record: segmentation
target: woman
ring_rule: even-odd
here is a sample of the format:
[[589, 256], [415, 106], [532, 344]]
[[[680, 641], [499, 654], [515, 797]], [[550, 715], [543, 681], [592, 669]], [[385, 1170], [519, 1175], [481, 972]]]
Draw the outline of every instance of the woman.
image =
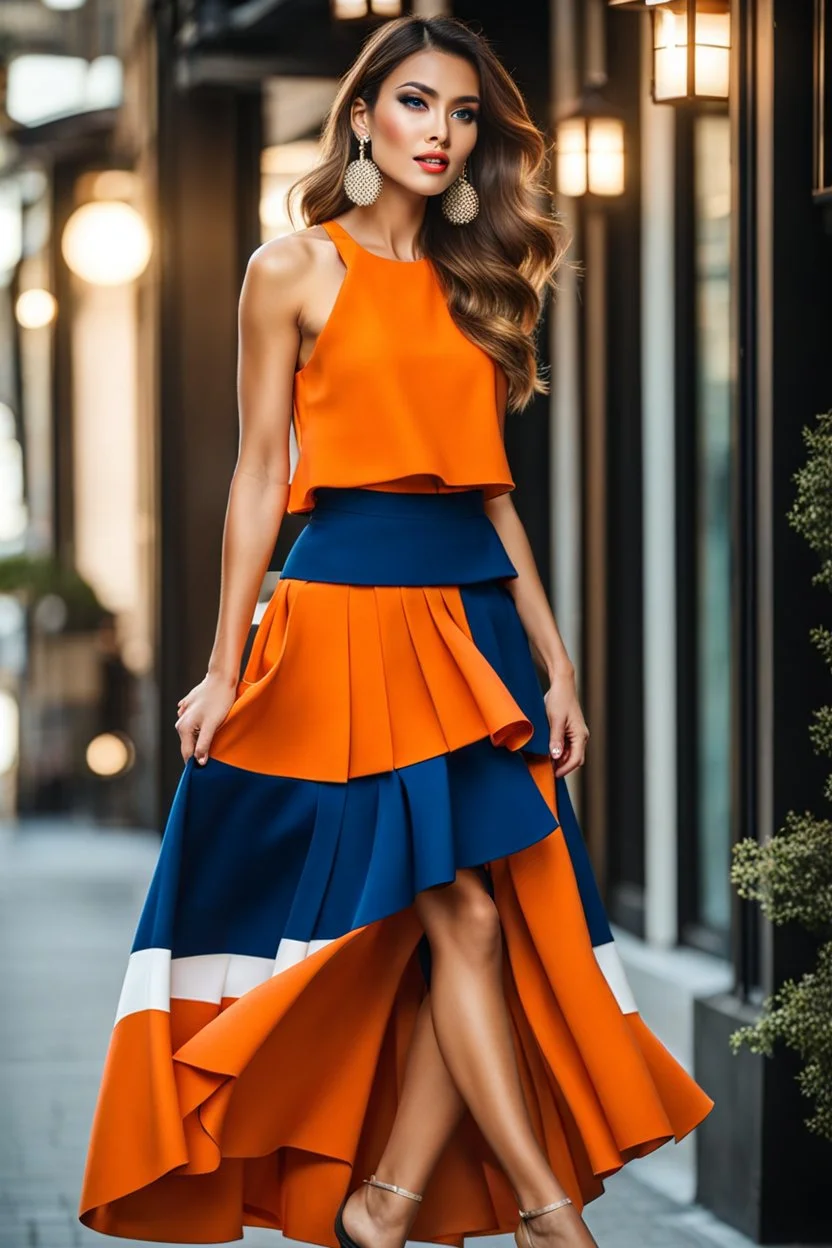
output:
[[[513, 504], [502, 435], [504, 410], [520, 410], [544, 385], [536, 371], [533, 332], [563, 249], [558, 224], [539, 208], [544, 146], [515, 86], [484, 41], [455, 20], [403, 18], [377, 29], [342, 82], [324, 132], [322, 163], [301, 182], [306, 229], [261, 247], [250, 260], [240, 300], [240, 447], [227, 510], [218, 627], [206, 677], [180, 701], [177, 723], [185, 765], [128, 966], [93, 1128], [80, 1214], [87, 1226], [116, 1235], [190, 1243], [239, 1238], [244, 1224], [280, 1228], [290, 1237], [345, 1248], [400, 1248], [407, 1237], [461, 1245], [464, 1236], [515, 1230], [520, 1248], [593, 1244], [579, 1211], [603, 1190], [602, 1177], [697, 1125], [712, 1104], [636, 1016], [570, 804], [564, 777], [583, 763], [587, 734], [569, 661]], [[284, 511], [309, 514], [259, 626], [242, 680], [238, 668], [261, 581]], [[300, 454], [291, 482], [288, 444], [293, 412]], [[543, 697], [531, 653], [548, 679]]]

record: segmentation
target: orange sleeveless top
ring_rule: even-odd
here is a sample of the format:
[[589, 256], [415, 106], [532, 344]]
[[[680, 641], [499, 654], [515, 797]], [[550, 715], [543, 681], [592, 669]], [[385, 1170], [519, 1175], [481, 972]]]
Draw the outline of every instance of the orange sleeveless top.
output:
[[321, 223], [336, 246], [347, 270], [331, 313], [306, 364], [294, 374], [293, 419], [299, 454], [290, 486], [288, 512], [312, 511], [317, 487], [361, 487], [412, 492], [439, 492], [482, 487], [486, 499], [514, 489], [499, 423], [497, 364], [486, 352], [468, 339], [453, 321], [431, 260], [401, 261], [377, 256], [359, 245], [339, 223], [332, 221]]

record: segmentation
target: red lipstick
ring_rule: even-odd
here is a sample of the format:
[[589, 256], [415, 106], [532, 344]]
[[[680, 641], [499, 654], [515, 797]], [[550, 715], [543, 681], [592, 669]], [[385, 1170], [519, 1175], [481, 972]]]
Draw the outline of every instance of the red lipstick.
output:
[[414, 158], [415, 162], [419, 164], [424, 171], [433, 174], [438, 174], [442, 173], [447, 169], [449, 162], [448, 158], [441, 152], [435, 151], [427, 151]]

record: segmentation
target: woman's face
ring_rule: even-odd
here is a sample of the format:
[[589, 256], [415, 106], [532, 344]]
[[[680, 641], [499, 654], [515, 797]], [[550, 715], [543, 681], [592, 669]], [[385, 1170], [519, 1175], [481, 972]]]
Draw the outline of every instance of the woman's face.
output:
[[371, 140], [370, 153], [383, 174], [406, 188], [424, 196], [440, 194], [458, 177], [476, 142], [480, 109], [479, 76], [474, 66], [462, 58], [428, 48], [406, 58], [382, 83], [375, 108], [371, 114], [361, 99], [353, 104], [352, 123], [355, 135], [368, 134]]

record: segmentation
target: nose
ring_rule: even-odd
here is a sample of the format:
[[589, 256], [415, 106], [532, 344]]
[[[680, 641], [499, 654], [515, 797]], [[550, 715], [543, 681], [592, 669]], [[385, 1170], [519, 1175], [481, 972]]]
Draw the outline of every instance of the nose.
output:
[[446, 120], [439, 120], [436, 122], [437, 130], [426, 140], [430, 144], [437, 144], [446, 145], [448, 141], [448, 126]]

